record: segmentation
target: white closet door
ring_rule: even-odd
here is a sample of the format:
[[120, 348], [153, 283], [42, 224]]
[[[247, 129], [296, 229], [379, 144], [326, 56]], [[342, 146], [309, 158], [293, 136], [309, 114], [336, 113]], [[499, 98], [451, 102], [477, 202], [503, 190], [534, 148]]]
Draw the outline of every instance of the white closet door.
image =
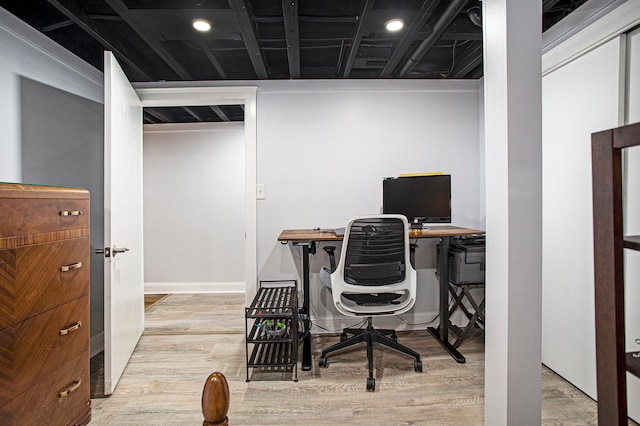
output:
[[543, 321], [543, 337], [542, 362], [591, 397], [596, 398], [595, 322], [594, 303], [592, 192], [591, 133], [619, 126], [623, 82], [620, 70], [624, 39], [616, 37], [573, 60], [543, 77]]
[[[625, 283], [626, 351], [640, 351], [640, 284], [640, 252], [625, 249]], [[640, 147], [634, 147], [626, 150], [624, 155], [625, 173], [625, 200], [624, 231], [626, 235], [640, 235]], [[640, 28], [627, 35], [626, 104], [625, 124], [640, 123]], [[636, 421], [640, 421], [640, 379], [627, 372], [628, 402], [628, 415]]]

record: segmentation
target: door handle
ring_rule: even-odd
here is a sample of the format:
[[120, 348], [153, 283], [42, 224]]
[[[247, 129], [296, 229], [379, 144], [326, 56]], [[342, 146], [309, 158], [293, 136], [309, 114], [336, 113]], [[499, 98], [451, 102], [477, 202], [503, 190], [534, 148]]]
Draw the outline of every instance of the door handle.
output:
[[118, 253], [123, 253], [129, 251], [129, 249], [127, 248], [118, 248], [114, 246], [111, 252], [113, 255], [114, 258]]
[[95, 252], [97, 254], [104, 254], [106, 258], [111, 257], [112, 254], [114, 258], [118, 253], [123, 253], [131, 250], [127, 248], [119, 248], [114, 246], [113, 249], [106, 247], [103, 249], [96, 249]]

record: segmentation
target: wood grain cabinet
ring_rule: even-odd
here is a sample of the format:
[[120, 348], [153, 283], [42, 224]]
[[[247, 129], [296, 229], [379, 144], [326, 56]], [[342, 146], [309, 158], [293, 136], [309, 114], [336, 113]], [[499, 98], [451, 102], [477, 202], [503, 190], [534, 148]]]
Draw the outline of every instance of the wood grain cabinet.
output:
[[89, 376], [89, 287], [90, 280], [89, 261], [90, 246], [89, 215], [89, 192], [83, 189], [25, 185], [0, 183], [0, 425], [86, 425], [91, 419]]

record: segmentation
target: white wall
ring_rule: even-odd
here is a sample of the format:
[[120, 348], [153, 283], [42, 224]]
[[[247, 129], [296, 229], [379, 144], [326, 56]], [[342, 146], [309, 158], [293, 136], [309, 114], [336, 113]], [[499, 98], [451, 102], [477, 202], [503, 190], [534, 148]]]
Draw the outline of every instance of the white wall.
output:
[[[91, 250], [103, 246], [103, 80], [102, 73], [56, 44], [45, 36], [0, 8], [0, 128], [2, 132], [0, 139], [0, 181], [79, 186], [89, 189], [91, 196]], [[103, 329], [103, 273], [101, 256], [92, 255], [91, 280], [91, 338], [100, 334]]]
[[[352, 81], [347, 87], [341, 82], [309, 82], [303, 84], [261, 84], [258, 95], [258, 182], [266, 185], [266, 200], [258, 200], [258, 270], [260, 279], [287, 278], [300, 279], [300, 249], [277, 243], [277, 237], [283, 229], [344, 226], [353, 215], [381, 212], [383, 177], [413, 172], [440, 171], [452, 174], [452, 203], [453, 225], [476, 227], [480, 224], [478, 171], [479, 157], [478, 146], [479, 122], [477, 81]], [[416, 255], [419, 281], [417, 308], [404, 316], [410, 324], [433, 319], [438, 312], [437, 283], [434, 275], [435, 261], [435, 241], [422, 240]], [[328, 257], [320, 248], [311, 263], [312, 315], [317, 323], [337, 315], [329, 294], [319, 285], [318, 272], [322, 265], [328, 265]], [[341, 322], [324, 325], [331, 329], [339, 329]], [[388, 319], [396, 325], [401, 325], [397, 319]]]
[[244, 291], [244, 234], [245, 230], [244, 169], [244, 132], [242, 123], [193, 123], [144, 125], [144, 233], [145, 255], [145, 292], [223, 291], [228, 290]]
[[95, 254], [95, 249], [104, 247], [104, 164], [103, 133], [104, 111], [103, 104], [66, 92], [45, 84], [21, 77], [20, 82], [21, 101], [20, 106], [21, 136], [21, 182], [37, 184], [84, 187], [90, 191], [91, 266], [90, 270], [91, 282], [90, 294], [91, 302], [91, 336], [95, 335], [103, 330], [103, 316], [102, 309], [104, 297], [103, 287], [104, 275], [104, 265], [101, 256]]
[[11, 182], [21, 181], [21, 171], [20, 90], [20, 78], [26, 78], [102, 104], [102, 73], [68, 52], [34, 29], [28, 26], [0, 7], [0, 127], [2, 131], [0, 165], [0, 181]]
[[479, 141], [478, 145], [479, 151], [478, 165], [479, 169], [479, 194], [481, 194], [479, 198], [479, 210], [480, 216], [479, 229], [486, 230], [486, 167], [485, 165], [486, 161], [485, 150], [486, 150], [484, 109], [484, 78], [478, 79], [478, 92], [479, 96], [478, 103]]

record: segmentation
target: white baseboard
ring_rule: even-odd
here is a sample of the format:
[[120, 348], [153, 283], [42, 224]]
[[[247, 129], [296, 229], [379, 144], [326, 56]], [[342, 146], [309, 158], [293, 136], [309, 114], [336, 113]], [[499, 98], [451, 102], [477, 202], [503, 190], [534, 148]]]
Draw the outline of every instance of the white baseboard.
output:
[[144, 294], [162, 294], [185, 293], [244, 293], [246, 288], [245, 282], [144, 282]]
[[90, 341], [90, 358], [103, 351], [104, 349], [104, 331], [101, 332], [93, 336], [91, 336]]

